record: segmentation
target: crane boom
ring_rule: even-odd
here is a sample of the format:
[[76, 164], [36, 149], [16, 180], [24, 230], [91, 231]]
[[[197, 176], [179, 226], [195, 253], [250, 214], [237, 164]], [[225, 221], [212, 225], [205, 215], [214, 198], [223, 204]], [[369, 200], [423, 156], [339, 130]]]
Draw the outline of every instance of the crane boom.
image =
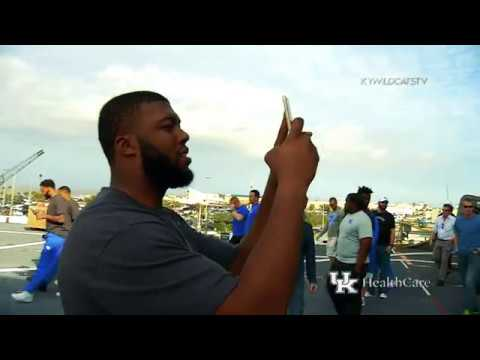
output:
[[9, 169], [8, 169], [1, 174], [0, 175], [0, 186], [1, 186], [6, 182], [17, 174], [34, 161], [44, 154], [44, 150], [39, 150], [39, 151], [19, 163], [13, 167]]

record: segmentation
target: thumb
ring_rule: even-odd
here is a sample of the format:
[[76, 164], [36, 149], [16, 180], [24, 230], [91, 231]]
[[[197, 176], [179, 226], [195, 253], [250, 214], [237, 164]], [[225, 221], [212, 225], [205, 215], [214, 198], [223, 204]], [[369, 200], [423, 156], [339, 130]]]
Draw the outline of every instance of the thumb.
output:
[[294, 137], [298, 136], [302, 133], [304, 122], [303, 118], [295, 118], [292, 123], [291, 129], [289, 135], [288, 133], [288, 137]]

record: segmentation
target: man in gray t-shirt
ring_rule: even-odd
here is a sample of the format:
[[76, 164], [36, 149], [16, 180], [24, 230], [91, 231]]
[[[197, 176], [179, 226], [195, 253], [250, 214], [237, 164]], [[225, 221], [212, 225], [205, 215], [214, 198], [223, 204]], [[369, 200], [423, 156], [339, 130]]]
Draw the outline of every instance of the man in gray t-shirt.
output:
[[[67, 237], [69, 229], [71, 229], [72, 220], [71, 213], [71, 206], [60, 194], [56, 194], [49, 198], [49, 204], [47, 208], [46, 216], [46, 229], [47, 233], [52, 233], [57, 235], [65, 239]], [[63, 216], [63, 222], [53, 217]], [[36, 218], [42, 218], [42, 214], [40, 216]]]
[[[339, 233], [335, 249], [335, 260], [331, 263], [330, 274], [327, 278], [327, 289], [334, 304], [336, 310], [339, 315], [360, 315], [361, 311], [361, 293], [366, 270], [366, 265], [372, 238], [372, 225], [369, 217], [363, 212], [366, 208], [365, 203], [360, 195], [356, 193], [352, 193], [347, 196], [345, 206], [345, 216], [340, 224]], [[345, 288], [345, 292], [338, 292], [338, 287], [334, 280], [335, 272], [338, 279], [343, 279], [348, 275], [349, 280], [356, 280], [354, 286], [355, 292], [351, 292]]]
[[334, 196], [329, 199], [329, 204], [332, 211], [328, 214], [327, 223], [325, 227], [319, 235], [319, 238], [323, 236], [326, 232], [328, 238], [326, 246], [326, 253], [332, 262], [335, 255], [334, 251], [339, 231], [339, 227], [344, 215], [344, 211], [337, 206], [337, 200]]
[[[58, 189], [58, 193], [68, 202], [70, 206], [69, 209], [69, 214], [71, 219], [72, 225], [78, 216], [80, 211], [78, 203], [74, 200], [72, 199], [71, 194], [71, 189], [67, 186], [62, 186]], [[70, 228], [71, 230], [71, 225]]]
[[62, 263], [60, 277], [62, 298], [66, 313], [83, 314], [176, 314], [212, 314], [238, 283], [238, 278], [231, 275], [228, 270], [238, 252], [238, 247], [194, 231], [177, 213], [165, 208], [148, 209], [124, 193], [112, 188], [102, 188], [94, 203], [81, 212], [69, 236], [69, 243], [64, 252], [64, 259], [69, 261]]
[[46, 291], [47, 286], [55, 277], [57, 273], [59, 261], [65, 240], [71, 227], [72, 220], [69, 212], [70, 204], [61, 196], [57, 193], [53, 180], [48, 179], [41, 182], [40, 187], [40, 191], [49, 202], [46, 213], [35, 212], [37, 219], [46, 219], [46, 233], [43, 237], [45, 241], [36, 271], [31, 280], [22, 291], [12, 294], [12, 298], [19, 302], [29, 303], [33, 301], [35, 292], [41, 290]]
[[167, 189], [188, 186], [193, 179], [187, 145], [190, 136], [180, 127], [180, 117], [174, 112], [169, 101], [160, 94], [149, 91], [136, 91], [117, 96], [107, 102], [100, 112], [98, 124], [98, 137], [110, 167], [111, 179], [110, 187], [102, 189], [93, 203], [83, 210], [75, 221], [60, 262], [59, 283], [65, 314], [285, 314], [293, 291], [300, 261], [302, 216], [306, 203], [306, 193], [315, 173], [318, 162], [318, 154], [308, 133], [303, 132], [303, 120], [298, 118], [293, 121], [289, 132], [286, 120], [282, 121], [275, 145], [266, 155], [265, 160], [271, 170], [260, 208], [251, 230], [240, 242], [238, 246], [202, 235], [192, 228], [177, 214], [162, 206]]

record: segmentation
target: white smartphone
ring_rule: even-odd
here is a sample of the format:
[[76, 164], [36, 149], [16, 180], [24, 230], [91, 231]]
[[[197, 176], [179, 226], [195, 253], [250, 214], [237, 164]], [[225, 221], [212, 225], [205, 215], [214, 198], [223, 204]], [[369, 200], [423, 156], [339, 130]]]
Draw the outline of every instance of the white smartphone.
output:
[[284, 107], [285, 116], [287, 123], [288, 131], [292, 130], [291, 129], [291, 124], [293, 120], [291, 113], [290, 105], [287, 96], [282, 96], [283, 103]]

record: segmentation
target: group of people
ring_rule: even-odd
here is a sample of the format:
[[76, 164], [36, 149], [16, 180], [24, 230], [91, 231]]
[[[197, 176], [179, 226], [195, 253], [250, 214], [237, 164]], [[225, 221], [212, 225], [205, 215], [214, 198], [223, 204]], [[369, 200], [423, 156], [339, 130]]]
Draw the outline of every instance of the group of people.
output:
[[[381, 285], [378, 289], [378, 297], [387, 299], [388, 287], [388, 279], [393, 279], [394, 275], [392, 270], [390, 258], [395, 241], [395, 220], [393, 215], [387, 211], [388, 200], [385, 196], [378, 200], [376, 210], [372, 211], [368, 209], [371, 199], [372, 190], [365, 186], [360, 186], [356, 193], [348, 194], [345, 201], [345, 209], [338, 208], [337, 199], [333, 197], [329, 199], [330, 211], [327, 218], [327, 224], [318, 236], [321, 237], [327, 232], [326, 253], [330, 261], [330, 266], [326, 281], [327, 290], [336, 310], [339, 315], [360, 315], [362, 308], [365, 304], [365, 298], [374, 295], [378, 288], [371, 286], [364, 287], [364, 279], [374, 280], [378, 278]], [[353, 282], [353, 292], [338, 292], [334, 279], [347, 273]], [[331, 276], [335, 273], [335, 278]]]
[[249, 193], [249, 206], [242, 205], [238, 197], [236, 196], [231, 197], [230, 201], [230, 205], [232, 218], [232, 236], [229, 242], [234, 245], [238, 245], [241, 240], [245, 235], [251, 231], [256, 216], [257, 216], [260, 206], [260, 192], [257, 190], [251, 190]]
[[431, 240], [433, 244], [433, 257], [438, 266], [439, 270], [437, 286], [444, 286], [446, 279], [452, 268], [451, 263], [453, 254], [457, 254], [460, 275], [464, 292], [464, 315], [476, 314], [480, 314], [480, 310], [477, 299], [478, 288], [480, 290], [480, 216], [474, 212], [475, 205], [472, 200], [464, 199], [461, 203], [461, 208], [457, 217], [453, 215], [454, 207], [450, 204], [443, 204], [442, 213], [436, 220], [433, 229]]
[[[38, 288], [52, 280], [58, 266], [58, 282], [65, 314], [297, 314], [303, 313], [304, 275], [305, 258], [310, 292], [317, 291], [313, 228], [304, 220], [308, 189], [316, 174], [319, 157], [310, 132], [304, 131], [304, 120], [296, 117], [289, 127], [283, 118], [274, 144], [264, 157], [270, 173], [260, 206], [258, 190], [250, 192], [250, 209], [242, 207], [236, 197], [231, 200], [234, 233], [230, 242], [221, 241], [198, 232], [187, 224], [181, 216], [162, 205], [166, 190], [190, 185], [194, 177], [187, 145], [190, 136], [180, 127], [181, 120], [166, 97], [152, 91], [136, 91], [114, 97], [101, 108], [98, 123], [98, 138], [110, 168], [111, 178], [110, 186], [102, 188], [95, 201], [70, 222], [67, 203], [59, 199], [52, 183], [42, 183], [42, 193], [51, 200], [47, 214], [38, 216], [47, 220], [46, 241], [37, 271], [32, 280], [22, 292], [13, 296], [17, 301], [30, 300]], [[348, 194], [344, 211], [339, 209], [334, 198], [330, 199], [331, 212], [328, 217], [327, 253], [330, 259], [330, 273], [348, 272], [356, 281], [354, 294], [341, 294], [336, 291], [331, 276], [327, 281], [327, 288], [338, 314], [361, 314], [362, 296], [368, 296], [363, 287], [363, 277], [392, 277], [390, 255], [395, 239], [395, 220], [387, 211], [388, 201], [385, 197], [378, 201], [378, 208], [374, 213], [368, 210], [372, 190], [361, 186], [356, 193]], [[458, 236], [459, 252], [465, 250], [465, 277], [467, 284], [478, 277], [480, 257], [471, 251], [479, 237], [478, 218], [465, 212], [465, 220], [457, 219], [455, 225]], [[386, 297], [387, 289], [380, 289], [380, 297]], [[466, 239], [475, 237], [475, 241], [468, 243]]]
[[47, 291], [47, 287], [55, 278], [57, 274], [59, 261], [66, 238], [80, 212], [79, 205], [71, 196], [71, 189], [67, 186], [62, 186], [57, 189], [54, 181], [50, 179], [45, 179], [40, 184], [40, 191], [46, 200], [48, 200], [48, 206], [46, 212], [35, 211], [34, 214], [38, 220], [46, 220], [46, 232], [43, 236], [44, 241], [45, 240], [36, 271], [24, 288], [12, 294], [12, 298], [16, 301], [20, 302], [31, 303], [34, 299], [34, 294], [38, 291]]
[[[364, 278], [374, 279], [379, 278], [381, 284], [387, 284], [394, 276], [390, 261], [390, 257], [395, 241], [395, 217], [387, 211], [388, 199], [383, 196], [378, 202], [378, 208], [370, 213], [368, 209], [372, 192], [370, 188], [363, 186], [358, 188], [357, 193], [352, 193], [347, 196], [344, 210], [340, 208], [335, 197], [329, 199], [330, 210], [327, 219], [327, 223], [318, 236], [320, 238], [327, 232], [326, 253], [330, 261], [330, 272], [352, 272], [352, 279], [358, 279], [357, 286], [357, 294], [337, 294], [329, 276], [327, 276], [327, 288], [338, 314], [360, 314], [362, 305], [365, 305], [365, 298], [374, 295], [377, 289], [372, 287], [363, 287]], [[314, 237], [312, 226], [304, 218], [300, 244], [301, 249], [295, 287], [287, 309], [287, 314], [302, 315], [304, 310], [305, 272], [307, 276], [309, 292], [314, 293], [318, 290], [316, 271], [316, 261]], [[236, 245], [248, 234], [259, 207], [259, 194], [258, 190], [252, 190], [249, 195], [251, 210], [241, 203], [237, 197], [232, 197], [230, 201], [232, 212], [232, 223], [233, 235], [230, 242]], [[386, 299], [389, 288], [383, 285], [378, 288], [379, 298]]]
[[[379, 298], [386, 299], [390, 289], [388, 285], [394, 277], [390, 259], [395, 243], [395, 218], [387, 209], [389, 200], [382, 196], [378, 201], [376, 210], [372, 211], [368, 209], [372, 192], [367, 186], [358, 187], [357, 193], [352, 193], [347, 196], [344, 210], [338, 207], [337, 200], [333, 197], [329, 199], [330, 210], [327, 223], [320, 233], [319, 238], [327, 232], [326, 251], [331, 263], [327, 280], [327, 290], [339, 315], [359, 315], [367, 297], [374, 296], [377, 289]], [[479, 314], [477, 296], [480, 285], [480, 216], [474, 213], [475, 206], [472, 200], [463, 200], [461, 204], [461, 214], [457, 217], [453, 216], [453, 205], [444, 203], [441, 215], [435, 220], [431, 240], [433, 244], [433, 257], [439, 268], [437, 286], [444, 286], [446, 278], [451, 270], [452, 255], [457, 253], [461, 279], [464, 290], [464, 314]], [[351, 280], [357, 280], [353, 286], [357, 291], [354, 293], [338, 292], [330, 274], [336, 272], [340, 274], [348, 272]], [[369, 285], [376, 279], [380, 280], [378, 288]]]

